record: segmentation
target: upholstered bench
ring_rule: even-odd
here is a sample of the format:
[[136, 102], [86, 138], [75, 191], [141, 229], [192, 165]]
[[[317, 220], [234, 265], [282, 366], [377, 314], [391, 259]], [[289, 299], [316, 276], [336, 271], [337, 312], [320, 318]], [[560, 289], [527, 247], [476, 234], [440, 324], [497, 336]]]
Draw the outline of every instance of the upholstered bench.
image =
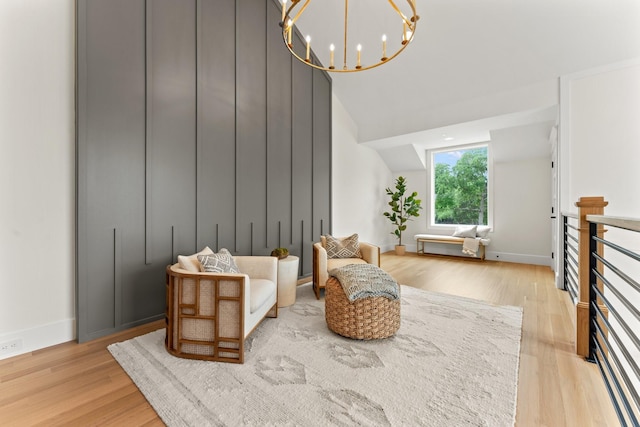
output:
[[[424, 255], [428, 253], [425, 249], [425, 243], [436, 243], [460, 245], [460, 247], [463, 247], [465, 239], [466, 238], [445, 235], [423, 234], [416, 234], [414, 237], [417, 243], [417, 253]], [[484, 261], [486, 253], [486, 247], [490, 245], [491, 240], [487, 238], [478, 238], [478, 258]], [[463, 254], [458, 256], [467, 256]]]
[[325, 296], [325, 315], [327, 324], [330, 330], [345, 337], [365, 340], [386, 338], [393, 335], [400, 328], [400, 288], [397, 284], [398, 299], [393, 300], [383, 296], [372, 296], [350, 301], [347, 296], [339, 280], [332, 275], [326, 283]]

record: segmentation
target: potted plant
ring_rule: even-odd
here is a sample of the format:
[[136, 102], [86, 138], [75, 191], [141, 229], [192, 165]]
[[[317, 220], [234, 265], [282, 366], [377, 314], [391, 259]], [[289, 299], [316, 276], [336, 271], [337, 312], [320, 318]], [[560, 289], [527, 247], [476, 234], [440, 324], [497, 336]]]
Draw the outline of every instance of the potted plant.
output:
[[289, 256], [289, 252], [287, 248], [284, 248], [280, 247], [275, 249], [271, 252], [271, 256], [276, 257], [279, 259], [283, 259], [288, 257]]
[[406, 180], [403, 176], [399, 176], [396, 180], [394, 192], [390, 188], [386, 188], [386, 194], [392, 197], [388, 204], [391, 208], [391, 212], [384, 212], [384, 216], [388, 218], [394, 225], [396, 229], [392, 232], [398, 239], [398, 243], [395, 247], [396, 255], [404, 255], [405, 251], [405, 247], [402, 243], [402, 232], [406, 230], [408, 221], [415, 217], [419, 217], [419, 210], [422, 209], [421, 204], [421, 200], [417, 199], [417, 192], [413, 192], [408, 196], [405, 197], [406, 189]]

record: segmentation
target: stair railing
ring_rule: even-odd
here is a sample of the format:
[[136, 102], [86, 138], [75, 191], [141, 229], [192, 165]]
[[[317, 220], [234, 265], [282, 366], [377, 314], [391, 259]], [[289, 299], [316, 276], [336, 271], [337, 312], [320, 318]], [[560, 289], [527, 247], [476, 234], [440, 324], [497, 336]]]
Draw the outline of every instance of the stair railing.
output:
[[[602, 233], [603, 226], [622, 231], [616, 233], [622, 240], [636, 242], [640, 248], [640, 220], [599, 215], [586, 215], [589, 226], [589, 288], [590, 332], [588, 360], [596, 363], [601, 373], [621, 425], [640, 426], [640, 366], [640, 340], [637, 335], [640, 331], [640, 255], [638, 249], [633, 250], [617, 240], [603, 238]], [[603, 252], [606, 246], [608, 255]]]

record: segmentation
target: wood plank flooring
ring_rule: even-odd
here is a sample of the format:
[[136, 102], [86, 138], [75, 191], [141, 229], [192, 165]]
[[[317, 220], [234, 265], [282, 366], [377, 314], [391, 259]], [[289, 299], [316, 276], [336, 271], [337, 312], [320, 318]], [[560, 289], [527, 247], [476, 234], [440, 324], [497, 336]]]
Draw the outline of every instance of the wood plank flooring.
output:
[[[566, 293], [555, 288], [552, 273], [548, 267], [488, 261], [482, 262], [452, 257], [424, 256], [410, 254], [400, 257], [388, 252], [382, 255], [382, 267], [400, 283], [424, 289], [467, 297], [502, 305], [524, 306], [516, 426], [614, 426], [618, 423], [596, 366], [584, 361], [574, 353], [575, 311]], [[134, 426], [159, 426], [164, 425], [142, 395], [106, 349], [110, 343], [121, 341], [164, 327], [163, 320], [86, 343], [66, 343], [0, 361], [0, 426], [89, 426], [93, 425]]]
[[418, 288], [476, 299], [499, 305], [523, 306], [523, 326], [521, 342], [516, 426], [615, 426], [619, 425], [612, 405], [596, 365], [588, 363], [575, 354], [575, 309], [567, 293], [555, 287], [553, 273], [548, 267], [500, 262], [472, 260], [454, 257], [426, 256], [411, 254], [400, 257], [388, 253], [382, 256], [381, 266], [400, 283]]

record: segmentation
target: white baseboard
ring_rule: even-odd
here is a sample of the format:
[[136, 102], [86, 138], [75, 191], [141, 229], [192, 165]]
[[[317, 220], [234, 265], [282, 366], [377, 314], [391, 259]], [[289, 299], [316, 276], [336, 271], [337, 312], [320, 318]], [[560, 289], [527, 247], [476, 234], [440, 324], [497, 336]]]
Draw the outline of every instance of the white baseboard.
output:
[[75, 319], [66, 319], [64, 320], [18, 331], [0, 335], [0, 348], [10, 342], [11, 348], [0, 352], [0, 360], [26, 353], [73, 340], [75, 339]]
[[[395, 244], [389, 244], [387, 245], [380, 245], [380, 252], [383, 253], [391, 251], [395, 251]], [[408, 252], [416, 252], [417, 250], [417, 245], [415, 244], [405, 244], [405, 251]]]
[[[417, 252], [417, 245], [415, 244], [408, 244], [404, 246], [406, 247], [405, 248], [406, 252], [413, 252], [413, 253]], [[392, 249], [395, 250], [395, 247]]]
[[395, 245], [391, 244], [387, 245], [380, 245], [380, 252], [383, 253], [396, 250], [395, 249]]
[[551, 267], [552, 260], [550, 256], [543, 256], [524, 254], [520, 254], [486, 251], [486, 260], [502, 261], [507, 262], [528, 264], [537, 265], [547, 266]]

